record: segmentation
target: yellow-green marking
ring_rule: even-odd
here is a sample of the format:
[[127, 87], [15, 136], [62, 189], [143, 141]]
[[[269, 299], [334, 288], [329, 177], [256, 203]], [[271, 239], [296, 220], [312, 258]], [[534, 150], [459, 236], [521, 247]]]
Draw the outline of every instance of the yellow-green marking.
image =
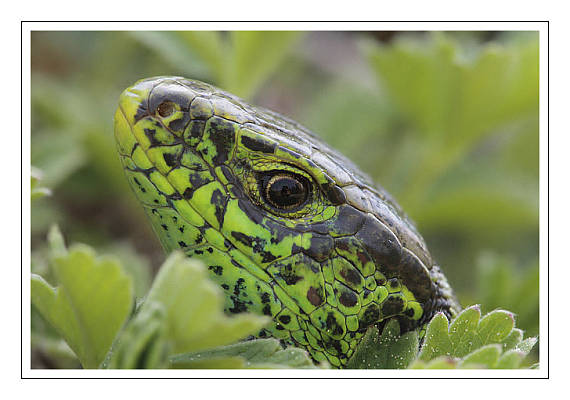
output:
[[225, 310], [230, 313], [251, 312], [272, 316], [273, 324], [258, 333], [259, 337], [275, 337], [286, 343], [306, 348], [316, 361], [326, 361], [339, 368], [346, 364], [369, 326], [384, 324], [389, 318], [398, 318], [403, 331], [422, 327], [439, 310], [451, 316], [459, 309], [445, 278], [433, 261], [422, 238], [388, 193], [376, 186], [350, 162], [300, 125], [271, 111], [250, 105], [238, 98], [208, 84], [179, 77], [157, 77], [139, 81], [122, 93], [115, 117], [115, 135], [119, 154], [128, 180], [166, 251], [181, 249], [190, 257], [200, 258], [207, 266], [213, 278], [226, 293]]

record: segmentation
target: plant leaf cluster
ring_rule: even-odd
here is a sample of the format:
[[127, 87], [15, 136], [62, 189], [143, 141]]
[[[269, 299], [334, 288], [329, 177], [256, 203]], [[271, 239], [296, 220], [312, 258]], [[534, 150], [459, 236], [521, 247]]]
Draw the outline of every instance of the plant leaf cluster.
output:
[[210, 81], [216, 82], [220, 87], [243, 98], [249, 98], [258, 91], [262, 83], [274, 72], [290, 50], [303, 37], [303, 32], [297, 31], [234, 31], [226, 32], [204, 31], [152, 32], [135, 31], [128, 33], [134, 38], [150, 48], [161, 54], [165, 61], [173, 65], [194, 65], [200, 74], [208, 77]]
[[[32, 274], [31, 286], [33, 306], [64, 340], [85, 368], [160, 368], [179, 367], [183, 361], [185, 368], [202, 368], [208, 365], [218, 368], [267, 367], [278, 368], [301, 367], [314, 367], [305, 351], [298, 349], [282, 349], [276, 340], [254, 341], [226, 347], [257, 332], [269, 321], [267, 317], [250, 314], [227, 316], [223, 311], [223, 293], [207, 277], [207, 272], [200, 262], [189, 259], [180, 253], [173, 253], [162, 266], [143, 302], [135, 308], [132, 278], [126, 272], [117, 258], [99, 257], [91, 247], [78, 244], [67, 249], [59, 229], [53, 227], [49, 234], [50, 264], [57, 286], [53, 286], [38, 274]], [[173, 355], [190, 354], [171, 359]]]
[[31, 199], [32, 201], [39, 198], [50, 195], [51, 193], [50, 189], [41, 186], [40, 181], [42, 180], [43, 174], [41, 170], [32, 166], [31, 173]]
[[421, 347], [418, 354], [419, 333], [415, 330], [400, 335], [399, 324], [394, 320], [388, 321], [381, 334], [375, 326], [369, 329], [349, 363], [348, 368], [379, 369], [401, 369], [405, 368], [418, 369], [514, 369], [527, 367], [522, 363], [537, 342], [537, 337], [529, 337], [523, 340], [523, 331], [515, 327], [514, 316], [509, 311], [495, 310], [481, 317], [480, 306], [471, 306], [462, 311], [450, 324], [444, 314], [437, 313], [427, 326]]
[[515, 326], [515, 321], [512, 313], [502, 310], [495, 310], [481, 317], [480, 306], [471, 306], [462, 311], [450, 324], [445, 316], [441, 313], [436, 314], [427, 327], [425, 341], [417, 359], [409, 368], [431, 369], [452, 368], [474, 368], [513, 369], [520, 368], [525, 358], [537, 342], [537, 337], [530, 337], [523, 340], [523, 332]]
[[[298, 348], [283, 348], [275, 338], [238, 342], [253, 334], [269, 322], [268, 318], [247, 313], [229, 317], [223, 311], [223, 294], [208, 278], [204, 266], [180, 253], [173, 253], [164, 263], [143, 302], [135, 308], [132, 280], [117, 259], [97, 256], [91, 246], [73, 245], [68, 249], [59, 230], [55, 227], [49, 233], [50, 262], [58, 286], [53, 286], [40, 276], [33, 273], [31, 283], [33, 306], [58, 332], [85, 368], [316, 368], [306, 352]], [[389, 320], [381, 334], [376, 326], [369, 329], [347, 367], [354, 369], [451, 368], [518, 368], [538, 340], [533, 337], [523, 340], [523, 332], [516, 328], [513, 313], [497, 309], [482, 317], [479, 305], [464, 309], [450, 325], [443, 313], [438, 313], [427, 326], [423, 343], [419, 352], [419, 338], [417, 330], [401, 334], [397, 320]]]

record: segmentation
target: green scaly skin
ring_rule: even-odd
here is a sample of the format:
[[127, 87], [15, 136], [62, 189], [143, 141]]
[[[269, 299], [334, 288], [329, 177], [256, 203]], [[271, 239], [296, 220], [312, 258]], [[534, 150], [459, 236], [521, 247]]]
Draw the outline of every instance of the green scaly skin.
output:
[[[439, 310], [451, 317], [460, 309], [445, 278], [433, 261], [422, 238], [389, 194], [375, 185], [348, 160], [297, 123], [271, 111], [250, 105], [235, 96], [207, 84], [179, 77], [157, 77], [139, 81], [122, 93], [115, 117], [115, 134], [119, 152], [129, 183], [146, 212], [166, 252], [181, 249], [190, 257], [201, 259], [226, 294], [225, 310], [230, 313], [251, 312], [271, 316], [274, 322], [258, 333], [259, 337], [275, 337], [287, 344], [305, 347], [316, 361], [326, 361], [340, 368], [346, 364], [369, 326], [382, 324], [397, 317], [403, 330], [420, 329]], [[291, 208], [282, 208], [268, 201], [267, 182], [272, 177], [282, 175], [302, 181], [307, 194], [304, 202]]]

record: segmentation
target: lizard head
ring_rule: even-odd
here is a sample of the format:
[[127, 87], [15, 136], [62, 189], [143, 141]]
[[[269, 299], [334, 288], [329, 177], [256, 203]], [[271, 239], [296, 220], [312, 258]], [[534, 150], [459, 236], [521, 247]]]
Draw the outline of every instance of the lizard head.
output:
[[226, 311], [231, 312], [251, 311], [272, 316], [276, 323], [260, 332], [260, 336], [270, 335], [307, 348], [316, 360], [328, 359], [333, 365], [343, 365], [368, 327], [396, 317], [410, 329], [423, 323], [437, 310], [451, 312], [448, 289], [417, 231], [388, 193], [377, 187], [349, 161], [299, 124], [271, 111], [250, 105], [235, 96], [207, 84], [178, 77], [158, 77], [140, 81], [122, 93], [115, 117], [115, 135], [120, 156], [130, 185], [145, 209], [164, 248], [168, 251], [180, 249], [189, 256], [202, 259], [226, 294]]

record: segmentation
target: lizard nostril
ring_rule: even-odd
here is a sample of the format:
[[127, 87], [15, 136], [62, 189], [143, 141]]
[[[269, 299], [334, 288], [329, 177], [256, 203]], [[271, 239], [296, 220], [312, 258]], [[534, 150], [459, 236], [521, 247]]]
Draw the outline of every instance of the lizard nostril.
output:
[[164, 118], [169, 116], [172, 115], [175, 111], [175, 107], [173, 103], [169, 101], [164, 101], [166, 102], [163, 102], [158, 106], [157, 111], [160, 116]]

